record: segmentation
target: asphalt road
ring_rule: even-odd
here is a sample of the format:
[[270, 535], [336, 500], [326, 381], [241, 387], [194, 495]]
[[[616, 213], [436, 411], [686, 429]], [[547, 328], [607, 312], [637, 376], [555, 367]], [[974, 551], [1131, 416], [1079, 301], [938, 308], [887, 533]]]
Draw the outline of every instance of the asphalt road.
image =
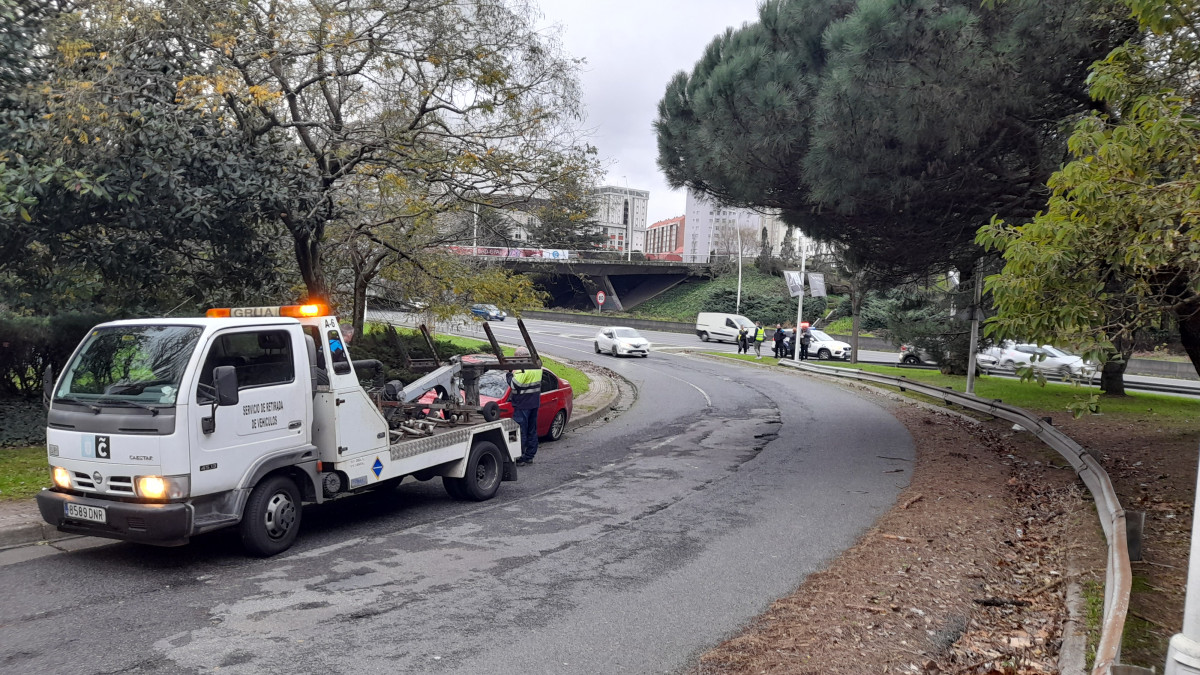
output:
[[[592, 353], [593, 329], [530, 321], [536, 345], [545, 354], [596, 360], [634, 384], [620, 413], [542, 446], [535, 463], [483, 505], [453, 502], [437, 480], [405, 483], [398, 490], [306, 508], [301, 536], [294, 549], [269, 560], [245, 559], [233, 534], [215, 532], [183, 548], [161, 549], [81, 538], [69, 554], [34, 546], [0, 553], [0, 671], [52, 673], [267, 673], [672, 673], [687, 667], [700, 653], [735, 632], [851, 543], [891, 504], [910, 476], [913, 441], [894, 417], [853, 393], [791, 373], [685, 355], [655, 353], [646, 359], [617, 359]], [[516, 338], [514, 322], [495, 325], [502, 340]]]

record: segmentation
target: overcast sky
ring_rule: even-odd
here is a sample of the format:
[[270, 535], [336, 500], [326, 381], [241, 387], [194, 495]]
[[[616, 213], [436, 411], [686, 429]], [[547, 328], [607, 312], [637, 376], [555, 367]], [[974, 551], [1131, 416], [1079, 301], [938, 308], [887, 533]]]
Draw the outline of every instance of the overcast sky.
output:
[[542, 10], [544, 26], [561, 26], [564, 48], [573, 56], [586, 59], [581, 79], [592, 143], [609, 166], [607, 184], [636, 188], [650, 191], [649, 223], [684, 214], [685, 192], [670, 190], [656, 164], [657, 149], [652, 124], [669, 79], [681, 69], [690, 73], [705, 47], [726, 28], [757, 20], [757, 0], [537, 0]]

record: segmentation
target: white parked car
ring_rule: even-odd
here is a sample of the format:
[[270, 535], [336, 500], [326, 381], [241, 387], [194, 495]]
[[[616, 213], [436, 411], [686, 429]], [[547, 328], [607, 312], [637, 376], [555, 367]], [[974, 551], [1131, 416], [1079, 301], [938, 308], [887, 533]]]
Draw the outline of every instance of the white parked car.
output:
[[837, 340], [820, 330], [810, 328], [812, 339], [809, 346], [808, 352], [810, 356], [816, 356], [819, 360], [840, 359], [849, 361], [851, 357], [851, 345], [845, 342]]
[[1085, 361], [1080, 357], [1062, 349], [1047, 345], [1040, 346], [1029, 343], [1016, 343], [1006, 341], [1000, 345], [991, 348], [985, 352], [997, 358], [1001, 368], [1014, 369], [1019, 366], [1032, 365], [1034, 369], [1046, 374], [1056, 374], [1062, 377], [1090, 377], [1095, 371], [1095, 364]]
[[[809, 329], [811, 338], [808, 350], [809, 358], [821, 360], [839, 359], [849, 361], [851, 357], [852, 347], [847, 343], [833, 338], [821, 330], [815, 329]], [[785, 345], [789, 358], [794, 358], [794, 329], [784, 329], [785, 335]]]
[[650, 351], [651, 343], [633, 328], [623, 327], [608, 327], [598, 331], [594, 340], [595, 353], [610, 353], [613, 357], [623, 355], [647, 357]]

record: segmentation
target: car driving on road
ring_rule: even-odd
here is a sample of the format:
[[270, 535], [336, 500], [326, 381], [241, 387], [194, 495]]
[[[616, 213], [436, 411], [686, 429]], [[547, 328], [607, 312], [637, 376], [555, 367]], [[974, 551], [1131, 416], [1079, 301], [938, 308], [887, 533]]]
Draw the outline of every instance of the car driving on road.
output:
[[493, 304], [481, 304], [473, 304], [470, 309], [471, 314], [486, 320], [495, 320], [502, 321], [506, 318], [507, 314], [503, 311]]
[[647, 357], [650, 351], [651, 343], [633, 328], [623, 327], [607, 327], [599, 330], [594, 339], [594, 346], [596, 353], [608, 353], [615, 357], [623, 355]]

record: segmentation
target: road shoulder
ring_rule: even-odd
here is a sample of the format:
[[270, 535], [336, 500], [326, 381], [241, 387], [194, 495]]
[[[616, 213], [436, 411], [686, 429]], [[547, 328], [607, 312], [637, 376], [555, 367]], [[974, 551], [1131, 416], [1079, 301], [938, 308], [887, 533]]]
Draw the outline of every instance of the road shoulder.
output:
[[1089, 505], [1069, 472], [1048, 468], [1044, 456], [1011, 440], [1013, 433], [996, 424], [978, 424], [885, 397], [876, 398], [909, 429], [918, 447], [911, 485], [901, 493], [895, 506], [853, 546], [824, 569], [810, 576], [795, 593], [777, 601], [741, 634], [703, 655], [691, 672], [704, 674], [765, 672], [822, 673], [903, 672], [922, 673], [986, 673], [1003, 662], [1020, 663], [1024, 674], [1058, 672], [1057, 655], [1066, 619], [1065, 588], [1071, 566], [1063, 542], [1083, 540], [1080, 546], [1090, 546]]

